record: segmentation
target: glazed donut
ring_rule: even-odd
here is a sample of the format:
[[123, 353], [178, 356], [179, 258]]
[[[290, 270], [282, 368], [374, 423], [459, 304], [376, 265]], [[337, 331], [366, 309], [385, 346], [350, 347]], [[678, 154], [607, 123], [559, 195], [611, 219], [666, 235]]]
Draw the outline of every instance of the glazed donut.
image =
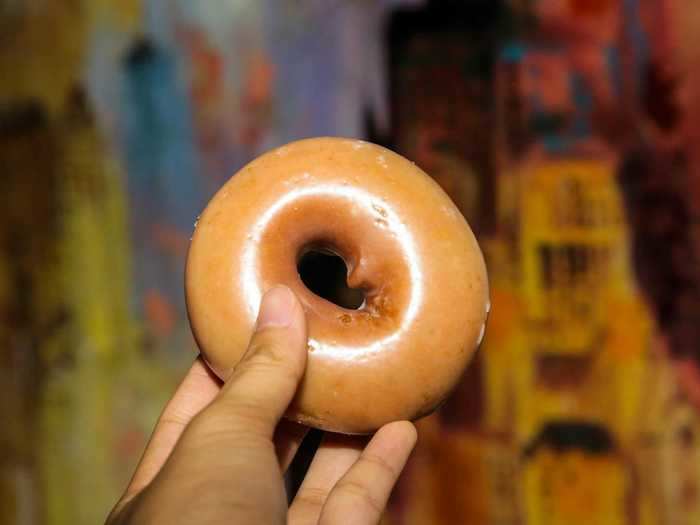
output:
[[[293, 289], [305, 309], [309, 333], [307, 371], [286, 417], [314, 428], [350, 434], [367, 434], [394, 420], [414, 420], [432, 412], [456, 386], [484, 333], [490, 303], [485, 262], [472, 231], [454, 204], [435, 182], [410, 161], [382, 147], [362, 141], [337, 138], [317, 138], [295, 142], [265, 154], [247, 165], [221, 188], [201, 215], [190, 245], [186, 269], [186, 301], [193, 334], [206, 361], [220, 378], [227, 378], [245, 350], [253, 331], [263, 292], [280, 283]], [[299, 259], [311, 249], [335, 253], [346, 262], [348, 286], [364, 291], [365, 301], [357, 310], [343, 308], [310, 292], [298, 274]]]

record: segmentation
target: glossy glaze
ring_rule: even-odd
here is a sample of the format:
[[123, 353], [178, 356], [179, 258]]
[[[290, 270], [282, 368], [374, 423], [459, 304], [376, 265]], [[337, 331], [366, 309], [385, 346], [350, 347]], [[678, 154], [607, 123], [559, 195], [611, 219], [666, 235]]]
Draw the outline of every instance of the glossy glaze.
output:
[[[319, 138], [296, 142], [263, 155], [244, 168], [222, 187], [200, 218], [192, 240], [186, 271], [186, 296], [192, 329], [204, 356], [219, 376], [227, 377], [245, 349], [251, 335], [263, 291], [280, 282], [294, 289], [304, 306], [309, 324], [309, 356], [306, 376], [286, 417], [318, 428], [347, 433], [369, 433], [388, 421], [417, 418], [435, 410], [457, 383], [483, 334], [489, 304], [487, 274], [481, 251], [466, 221], [437, 184], [406, 158], [367, 142], [334, 138]], [[343, 257], [349, 270], [348, 285], [366, 290], [365, 304], [358, 310], [346, 310], [313, 294], [304, 286], [297, 272], [297, 261], [304, 250], [316, 247], [331, 250]]]

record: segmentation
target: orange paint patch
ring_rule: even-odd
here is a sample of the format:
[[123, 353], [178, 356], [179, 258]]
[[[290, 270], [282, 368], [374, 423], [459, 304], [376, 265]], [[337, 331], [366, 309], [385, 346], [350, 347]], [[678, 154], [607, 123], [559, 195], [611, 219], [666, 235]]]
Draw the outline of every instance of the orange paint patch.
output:
[[145, 312], [149, 325], [157, 336], [164, 337], [170, 334], [174, 329], [176, 322], [176, 317], [174, 308], [166, 298], [161, 295], [157, 290], [150, 290], [146, 293], [145, 300]]
[[520, 317], [522, 314], [522, 306], [515, 294], [507, 290], [494, 287], [491, 291], [492, 306], [488, 321], [486, 335], [489, 351], [497, 351], [501, 348], [505, 348], [509, 339], [520, 327]]
[[243, 91], [243, 102], [245, 106], [255, 106], [264, 105], [270, 102], [272, 98], [272, 89], [275, 75], [275, 71], [274, 67], [268, 58], [262, 54], [257, 54], [250, 61], [246, 77], [246, 84]]
[[155, 224], [151, 226], [151, 236], [155, 243], [164, 251], [175, 257], [185, 257], [187, 253], [189, 245], [189, 239], [185, 234], [171, 226], [160, 224]]

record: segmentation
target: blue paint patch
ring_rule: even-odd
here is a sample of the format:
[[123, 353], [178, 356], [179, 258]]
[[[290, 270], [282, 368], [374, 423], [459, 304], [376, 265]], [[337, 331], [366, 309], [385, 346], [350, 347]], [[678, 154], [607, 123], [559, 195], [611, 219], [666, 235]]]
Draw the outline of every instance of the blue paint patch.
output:
[[527, 52], [527, 48], [525, 44], [521, 42], [514, 41], [507, 44], [503, 47], [500, 53], [500, 61], [507, 63], [515, 63], [522, 62]]

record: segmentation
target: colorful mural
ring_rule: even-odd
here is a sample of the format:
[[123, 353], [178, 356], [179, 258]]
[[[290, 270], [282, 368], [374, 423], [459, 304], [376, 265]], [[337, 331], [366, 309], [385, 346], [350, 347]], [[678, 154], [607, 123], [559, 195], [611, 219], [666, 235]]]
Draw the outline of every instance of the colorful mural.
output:
[[[479, 229], [492, 278], [492, 315], [482, 351], [457, 394], [437, 415], [420, 422], [421, 443], [397, 497], [392, 523], [626, 524], [687, 522], [694, 513], [697, 465], [692, 462], [697, 414], [691, 407], [693, 390], [680, 381], [674, 352], [695, 355], [689, 326], [682, 334], [688, 347], [675, 339], [682, 318], [694, 325], [698, 310], [692, 306], [695, 278], [660, 255], [675, 248], [689, 267], [694, 259], [689, 222], [670, 222], [673, 215], [691, 214], [687, 168], [666, 169], [667, 163], [641, 165], [636, 156], [641, 135], [652, 159], [666, 148], [647, 134], [648, 101], [665, 96], [648, 78], [663, 54], [658, 54], [658, 24], [649, 26], [650, 9], [683, 11], [682, 3], [626, 2], [546, 2], [511, 3], [504, 22], [503, 13], [494, 16], [483, 40], [487, 41], [477, 88], [466, 89], [470, 69], [444, 57], [478, 52], [473, 40], [459, 42], [462, 28], [447, 20], [439, 28], [424, 26], [404, 45], [396, 64], [396, 79], [436, 77], [435, 67], [448, 82], [411, 86], [410, 103], [398, 106], [398, 136], [439, 136], [438, 140], [399, 145], [432, 173], [465, 212], [486, 220], [486, 214], [472, 211], [475, 201], [496, 215]], [[479, 136], [478, 147], [488, 143], [486, 156], [467, 145], [460, 146], [463, 167], [443, 174], [433, 161], [452, 144]], [[686, 457], [688, 478], [677, 485], [653, 472], [669, 472], [671, 457]], [[481, 122], [468, 130], [442, 124], [441, 114], [458, 126]], [[489, 205], [488, 182], [467, 184], [468, 180], [493, 181], [494, 197]], [[505, 27], [507, 36], [495, 44], [488, 37]], [[439, 59], [418, 59], [430, 48]], [[451, 53], [450, 37], [456, 34], [458, 52]], [[676, 148], [678, 153], [690, 139], [687, 131]], [[474, 94], [494, 89], [495, 99]], [[493, 136], [479, 135], [490, 123]], [[671, 432], [662, 421], [678, 421]], [[424, 119], [417, 108], [431, 108]], [[643, 181], [658, 180], [653, 189]], [[688, 317], [679, 313], [683, 301]]]
[[42, 3], [0, 1], [0, 157], [4, 198], [0, 231], [0, 429], [0, 521], [13, 525], [101, 523], [130, 474], [160, 409], [196, 351], [186, 319], [182, 287], [183, 265], [193, 224], [212, 193], [243, 164], [265, 149], [305, 136], [336, 135], [371, 138], [390, 145], [426, 169], [453, 198], [477, 232], [488, 261], [492, 287], [492, 312], [485, 341], [458, 389], [438, 413], [419, 422], [420, 441], [383, 521], [388, 525], [458, 524], [521, 525], [684, 525], [700, 519], [700, 359], [696, 348], [700, 311], [700, 246], [698, 242], [700, 61], [693, 38], [700, 26], [700, 4], [692, 0], [480, 0], [469, 3], [398, 0], [276, 1], [74, 0]]

